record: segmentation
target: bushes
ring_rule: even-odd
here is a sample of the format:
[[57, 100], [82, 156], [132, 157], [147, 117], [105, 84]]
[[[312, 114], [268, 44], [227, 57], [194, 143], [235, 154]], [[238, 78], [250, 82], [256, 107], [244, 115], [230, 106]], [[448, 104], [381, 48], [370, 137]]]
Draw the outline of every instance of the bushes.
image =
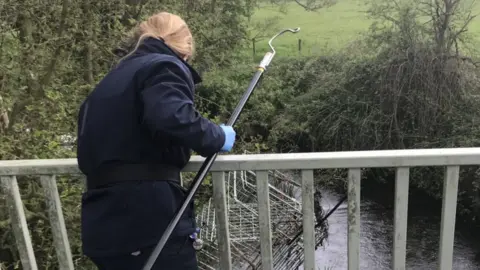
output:
[[[326, 76], [322, 71], [318, 71], [320, 75], [311, 86], [306, 93], [294, 99], [284, 112], [278, 119], [278, 132], [289, 132], [292, 128], [291, 122], [301, 123], [312, 140], [313, 150], [322, 151], [417, 148], [471, 146], [478, 145], [476, 119], [479, 115], [478, 100], [471, 98], [477, 90], [475, 84], [477, 77], [476, 68], [454, 59], [445, 67], [440, 66], [435, 57], [420, 51], [409, 58], [385, 58], [381, 56], [369, 59], [363, 58], [361, 62], [353, 58], [347, 61], [342, 68]], [[429, 66], [421, 67], [426, 63], [434, 63]], [[307, 145], [298, 145], [304, 149]], [[290, 140], [299, 139], [291, 136]]]

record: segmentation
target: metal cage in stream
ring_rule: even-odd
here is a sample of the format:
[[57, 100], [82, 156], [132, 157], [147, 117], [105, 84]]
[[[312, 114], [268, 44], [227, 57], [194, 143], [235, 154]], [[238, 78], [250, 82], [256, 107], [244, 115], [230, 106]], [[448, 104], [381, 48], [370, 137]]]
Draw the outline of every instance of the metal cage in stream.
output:
[[[261, 269], [261, 264], [256, 187], [256, 174], [251, 171], [233, 171], [226, 174], [227, 207], [229, 220], [229, 227], [233, 265], [234, 269]], [[299, 184], [290, 176], [277, 171], [270, 171], [269, 183], [272, 236], [272, 244], [275, 269], [286, 270], [297, 269], [303, 262], [303, 247], [301, 238], [291, 240], [302, 229], [302, 218], [301, 201], [296, 199], [300, 191]], [[197, 210], [196, 221], [201, 230], [199, 236], [204, 242], [204, 248], [197, 253], [200, 269], [217, 269], [218, 261], [218, 250], [216, 234], [215, 210], [211, 197], [201, 208]], [[326, 238], [327, 229], [323, 226], [316, 231], [317, 244]], [[315, 202], [316, 213], [323, 210], [317, 198]], [[316, 214], [316, 218], [320, 217]]]

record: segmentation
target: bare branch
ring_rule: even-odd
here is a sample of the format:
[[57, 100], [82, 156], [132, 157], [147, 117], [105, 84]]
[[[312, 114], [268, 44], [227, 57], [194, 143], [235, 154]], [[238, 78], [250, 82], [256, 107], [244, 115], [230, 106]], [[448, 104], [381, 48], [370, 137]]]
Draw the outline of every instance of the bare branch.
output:
[[[299, 0], [292, 1], [307, 11], [315, 11], [319, 9], [331, 6], [337, 3], [337, 0], [303, 0], [305, 1]], [[282, 5], [293, 2], [290, 0], [270, 0], [269, 2], [273, 4], [277, 4]]]
[[[52, 77], [54, 73], [56, 64], [57, 62], [63, 46], [59, 45], [58, 45], [53, 54], [50, 63], [47, 68], [47, 71], [44, 77], [42, 78], [41, 83], [41, 87], [42, 87], [48, 84]], [[62, 38], [64, 34], [64, 32], [66, 28], [66, 21], [68, 13], [69, 1], [71, 0], [63, 0], [62, 4], [62, 8], [60, 20], [60, 25], [58, 31], [58, 38]]]
[[251, 27], [250, 28], [250, 39], [258, 41], [267, 37], [269, 37], [273, 34], [271, 33], [274, 28], [277, 28], [280, 17], [276, 16], [275, 17], [271, 17], [261, 21], [253, 23]]
[[335, 4], [336, 2], [336, 0], [322, 0], [318, 1], [312, 0], [306, 1], [306, 4], [302, 4], [300, 0], [295, 0], [295, 2], [306, 10], [310, 11], [314, 11], [319, 9], [331, 6]]

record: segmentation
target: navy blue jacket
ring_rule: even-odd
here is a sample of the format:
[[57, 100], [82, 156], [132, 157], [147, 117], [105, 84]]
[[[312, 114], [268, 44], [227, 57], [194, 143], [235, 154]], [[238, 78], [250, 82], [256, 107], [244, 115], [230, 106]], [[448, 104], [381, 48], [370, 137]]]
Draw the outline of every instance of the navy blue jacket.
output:
[[[169, 164], [181, 169], [189, 162], [192, 149], [204, 157], [219, 152], [225, 141], [225, 134], [218, 125], [202, 117], [194, 107], [194, 85], [201, 81], [199, 74], [160, 40], [148, 38], [139, 47], [134, 54], [123, 61], [105, 76], [81, 106], [78, 121], [78, 142], [77, 157], [80, 170], [87, 176], [104, 164], [140, 163], [145, 164]], [[102, 256], [134, 251], [156, 243], [185, 195], [185, 190], [173, 183], [162, 181], [156, 182], [124, 183], [108, 187], [90, 190], [83, 194], [82, 203], [82, 236], [84, 253], [90, 256]], [[191, 210], [180, 223], [174, 235], [188, 235], [194, 231], [193, 216]]]
[[224, 143], [225, 135], [219, 126], [202, 117], [194, 108], [194, 83], [200, 82], [200, 78], [193, 68], [174, 54], [162, 41], [150, 38], [141, 45], [133, 56], [123, 61], [102, 80], [81, 106], [78, 125], [78, 158], [79, 166], [83, 173], [88, 174], [101, 164], [117, 162], [142, 163], [163, 163], [183, 168], [189, 161], [192, 149], [203, 156], [209, 156], [219, 151]]

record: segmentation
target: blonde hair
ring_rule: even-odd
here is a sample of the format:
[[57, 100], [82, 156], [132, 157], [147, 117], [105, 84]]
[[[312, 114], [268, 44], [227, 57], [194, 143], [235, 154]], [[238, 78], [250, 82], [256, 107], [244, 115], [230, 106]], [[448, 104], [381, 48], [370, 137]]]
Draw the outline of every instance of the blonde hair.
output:
[[133, 37], [136, 42], [134, 49], [127, 55], [123, 59], [134, 53], [143, 41], [145, 39], [149, 37], [163, 40], [165, 44], [169, 46], [177, 55], [188, 60], [193, 58], [195, 50], [193, 37], [189, 28], [185, 21], [179, 16], [166, 12], [161, 12], [151, 16], [146, 20], [140, 23], [133, 31]]

